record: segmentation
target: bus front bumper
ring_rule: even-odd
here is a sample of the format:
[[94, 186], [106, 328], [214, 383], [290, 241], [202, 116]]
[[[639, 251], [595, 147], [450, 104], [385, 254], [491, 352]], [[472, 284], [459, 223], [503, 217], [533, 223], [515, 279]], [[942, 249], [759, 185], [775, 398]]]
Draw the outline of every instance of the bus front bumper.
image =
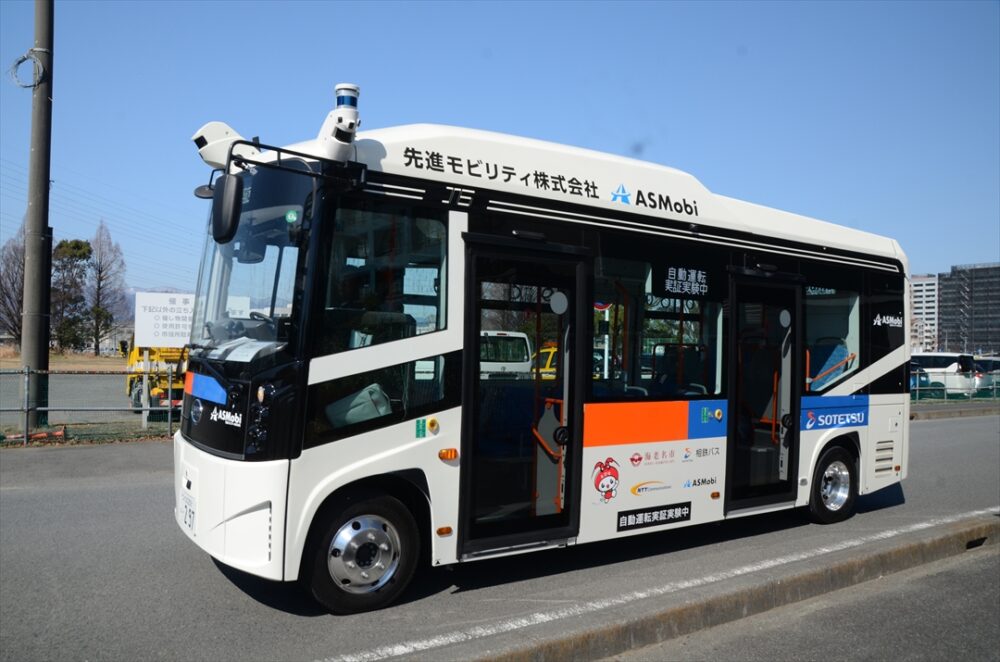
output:
[[227, 565], [264, 578], [275, 580], [283, 580], [284, 529], [289, 462], [285, 460], [266, 462], [246, 462], [221, 458], [201, 450], [187, 442], [178, 431], [174, 436], [174, 460], [175, 520], [185, 535], [214, 558]]

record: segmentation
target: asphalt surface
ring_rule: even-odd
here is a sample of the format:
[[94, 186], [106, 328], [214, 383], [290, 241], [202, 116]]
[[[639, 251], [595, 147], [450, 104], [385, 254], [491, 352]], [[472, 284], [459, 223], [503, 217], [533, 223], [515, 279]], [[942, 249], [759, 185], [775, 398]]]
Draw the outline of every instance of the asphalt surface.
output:
[[800, 660], [850, 659], [855, 660], [1000, 660], [1000, 546], [994, 545], [894, 574], [777, 609], [609, 658], [617, 662], [658, 662], [666, 660], [739, 660], [768, 662], [793, 657]]
[[[49, 406], [79, 408], [91, 406], [104, 407], [130, 407], [129, 401], [125, 391], [125, 375], [58, 375], [49, 375]], [[52, 411], [49, 418], [54, 424], [116, 421], [133, 423], [140, 417], [127, 411], [113, 412], [82, 412]], [[11, 409], [23, 407], [23, 374], [0, 373], [0, 409]], [[23, 423], [23, 414], [19, 412], [0, 412], [0, 427], [19, 426]]]
[[[829, 564], [831, 558], [859, 554], [873, 546], [890, 544], [885, 532], [913, 535], [1000, 506], [1000, 416], [980, 416], [913, 423], [909, 479], [901, 486], [860, 498], [856, 517], [834, 527], [809, 524], [800, 512], [786, 512], [547, 552], [424, 571], [398, 605], [373, 614], [337, 618], [323, 612], [293, 586], [263, 581], [218, 565], [186, 540], [172, 519], [171, 448], [168, 442], [150, 442], [82, 447], [10, 449], [0, 451], [0, 660], [77, 659], [191, 659], [238, 660], [383, 659], [389, 657], [446, 660], [503, 654], [533, 642], [597, 628], [767, 576], [779, 578], [792, 569]], [[901, 637], [898, 631], [885, 631], [884, 637]]]

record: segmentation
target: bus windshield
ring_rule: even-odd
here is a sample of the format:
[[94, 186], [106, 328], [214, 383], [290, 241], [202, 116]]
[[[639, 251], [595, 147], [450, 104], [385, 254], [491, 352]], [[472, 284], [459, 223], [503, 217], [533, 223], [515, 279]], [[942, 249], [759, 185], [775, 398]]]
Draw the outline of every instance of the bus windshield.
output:
[[[295, 275], [303, 262], [315, 191], [315, 178], [305, 173], [261, 167], [254, 167], [240, 175], [243, 179], [243, 199], [237, 232], [232, 240], [223, 244], [216, 243], [209, 232], [202, 261], [196, 298], [191, 343], [195, 347], [232, 350], [245, 345], [248, 340], [280, 344], [280, 348], [294, 342], [301, 317], [301, 288], [297, 288]], [[291, 165], [308, 170], [308, 164], [296, 160]]]

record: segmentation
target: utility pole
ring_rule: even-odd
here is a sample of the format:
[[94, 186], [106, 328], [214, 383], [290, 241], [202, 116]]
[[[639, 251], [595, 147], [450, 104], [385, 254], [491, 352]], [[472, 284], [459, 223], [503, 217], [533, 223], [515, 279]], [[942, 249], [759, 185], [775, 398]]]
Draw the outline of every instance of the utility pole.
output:
[[[29, 173], [28, 205], [25, 232], [24, 298], [22, 325], [22, 366], [35, 370], [47, 371], [49, 367], [50, 305], [52, 230], [48, 227], [52, 101], [54, 11], [54, 0], [35, 0], [35, 44], [28, 54], [34, 65], [32, 92], [32, 122]], [[47, 423], [47, 412], [38, 412], [35, 408], [48, 406], [48, 376], [35, 374], [29, 378], [27, 400], [29, 409], [28, 426], [33, 428]]]

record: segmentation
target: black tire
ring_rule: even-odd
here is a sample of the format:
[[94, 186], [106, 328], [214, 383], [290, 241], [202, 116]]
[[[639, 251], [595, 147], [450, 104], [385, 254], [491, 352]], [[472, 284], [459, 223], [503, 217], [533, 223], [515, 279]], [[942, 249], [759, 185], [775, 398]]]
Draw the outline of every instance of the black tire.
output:
[[132, 385], [130, 395], [130, 401], [134, 414], [141, 414], [141, 411], [136, 411], [134, 410], [142, 407], [142, 384], [141, 380], [135, 380]]
[[414, 574], [420, 553], [420, 540], [416, 522], [408, 509], [394, 497], [383, 495], [349, 501], [340, 512], [319, 523], [320, 528], [303, 560], [302, 579], [306, 588], [318, 602], [335, 614], [351, 614], [380, 609], [393, 603], [406, 588]]
[[856, 458], [842, 447], [832, 447], [825, 451], [821, 456], [814, 473], [810, 497], [809, 510], [813, 520], [824, 525], [843, 521], [853, 516], [858, 492], [858, 473]]

